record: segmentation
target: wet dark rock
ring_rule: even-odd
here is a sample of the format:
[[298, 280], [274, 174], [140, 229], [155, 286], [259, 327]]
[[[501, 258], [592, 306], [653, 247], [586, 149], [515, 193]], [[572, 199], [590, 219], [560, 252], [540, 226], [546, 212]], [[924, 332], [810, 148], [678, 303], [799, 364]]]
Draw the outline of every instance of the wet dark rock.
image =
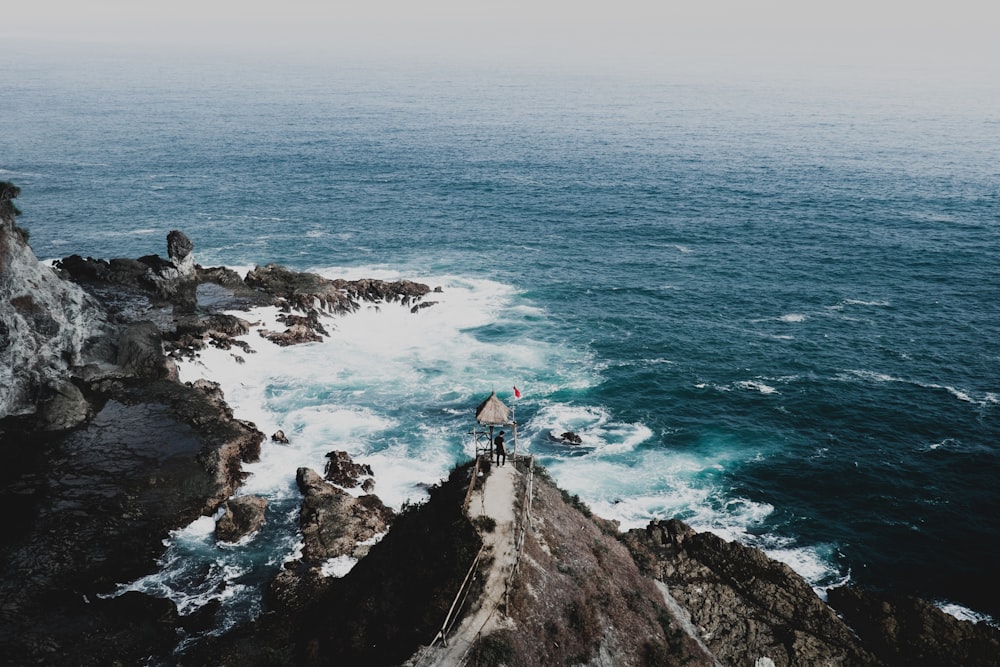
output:
[[221, 601], [217, 598], [213, 599], [190, 614], [183, 616], [179, 618], [179, 625], [187, 632], [193, 634], [201, 634], [209, 631], [216, 625], [218, 612], [221, 608]]
[[[188, 387], [170, 381], [112, 377], [89, 382], [82, 391], [91, 405], [99, 406], [93, 419], [71, 431], [45, 434], [34, 430], [24, 431], [8, 420], [3, 427], [3, 449], [10, 454], [0, 488], [0, 502], [18, 511], [8, 519], [8, 537], [0, 548], [0, 601], [0, 650], [28, 655], [28, 662], [47, 661], [48, 651], [57, 651], [67, 665], [86, 656], [78, 633], [90, 622], [73, 614], [89, 614], [91, 608], [77, 608], [74, 601], [112, 591], [117, 583], [129, 581], [153, 570], [169, 530], [186, 525], [198, 516], [212, 513], [242, 482], [241, 461], [256, 459], [263, 436], [250, 425], [234, 419], [212, 383]], [[127, 620], [141, 625], [146, 620], [138, 617]]]
[[345, 488], [356, 488], [359, 484], [359, 478], [363, 476], [372, 477], [374, 473], [368, 464], [355, 464], [346, 451], [331, 451], [325, 456], [328, 460], [324, 472], [324, 478], [329, 481]]
[[170, 372], [163, 350], [162, 337], [159, 329], [151, 322], [146, 321], [133, 324], [127, 327], [119, 339], [116, 363], [126, 373], [136, 377], [154, 379], [166, 377]]
[[421, 310], [432, 306], [437, 304], [437, 301], [424, 301], [426, 302], [421, 302], [415, 305], [411, 308], [410, 312], [415, 314]]
[[[0, 661], [6, 665], [26, 665], [30, 664], [75, 666], [134, 665], [146, 664], [151, 656], [168, 656], [177, 642], [177, 609], [171, 601], [137, 592], [129, 592], [119, 597], [108, 599], [82, 595], [69, 598], [52, 597], [48, 601], [48, 614], [19, 638], [18, 643], [4, 646]], [[64, 639], [69, 636], [74, 642], [68, 646]]]
[[321, 342], [323, 339], [321, 335], [314, 330], [307, 326], [302, 324], [296, 324], [281, 332], [262, 330], [259, 333], [260, 336], [280, 346], [287, 346], [311, 342]]
[[562, 433], [560, 437], [564, 441], [577, 445], [582, 444], [582, 439], [579, 435], [574, 432], [566, 432]]
[[256, 267], [248, 273], [245, 282], [248, 286], [274, 296], [274, 303], [286, 314], [281, 320], [288, 326], [284, 332], [261, 332], [261, 335], [282, 346], [322, 340], [321, 335], [328, 335], [320, 319], [325, 316], [350, 313], [359, 309], [362, 302], [377, 303], [398, 303], [404, 306], [413, 306], [413, 313], [425, 306], [416, 303], [432, 290], [426, 285], [405, 280], [392, 282], [369, 279], [349, 281], [340, 279], [328, 280], [317, 274], [296, 272], [276, 264]]
[[291, 444], [288, 438], [282, 430], [277, 430], [271, 437], [271, 441], [281, 444]]
[[229, 499], [223, 506], [223, 513], [216, 522], [215, 533], [216, 539], [226, 542], [235, 542], [243, 537], [260, 529], [265, 520], [266, 499], [258, 496], [238, 496]]
[[42, 431], [58, 431], [70, 429], [79, 425], [86, 421], [92, 414], [91, 406], [81, 391], [74, 383], [67, 379], [63, 379], [46, 388], [44, 395], [38, 405], [35, 422], [37, 428]]
[[1000, 655], [1000, 630], [986, 624], [960, 620], [919, 598], [904, 596], [884, 596], [850, 587], [839, 587], [828, 591], [829, 602], [873, 652], [887, 664], [935, 667], [984, 667], [996, 665]]

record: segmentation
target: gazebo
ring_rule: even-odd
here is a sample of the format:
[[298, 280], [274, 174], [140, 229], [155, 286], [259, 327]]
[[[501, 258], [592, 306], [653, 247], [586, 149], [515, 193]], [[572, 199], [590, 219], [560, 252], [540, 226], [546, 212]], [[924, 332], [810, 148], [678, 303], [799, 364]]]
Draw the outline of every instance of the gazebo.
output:
[[[472, 431], [476, 447], [476, 456], [483, 454], [492, 457], [493, 449], [494, 429], [498, 427], [512, 427], [512, 437], [513, 447], [508, 451], [512, 459], [515, 455], [517, 446], [517, 423], [514, 417], [513, 410], [502, 402], [497, 396], [493, 390], [489, 397], [478, 406], [475, 413], [476, 420], [479, 425], [488, 428], [488, 432], [477, 429]], [[485, 444], [481, 441], [484, 435], [488, 438]]]

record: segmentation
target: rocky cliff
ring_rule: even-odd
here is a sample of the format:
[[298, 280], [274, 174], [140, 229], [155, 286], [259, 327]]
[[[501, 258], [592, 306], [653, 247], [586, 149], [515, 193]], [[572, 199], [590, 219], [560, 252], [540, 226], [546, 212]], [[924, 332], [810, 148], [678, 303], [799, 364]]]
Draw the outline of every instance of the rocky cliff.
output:
[[[224, 636], [211, 636], [213, 608], [195, 617], [180, 617], [172, 602], [135, 593], [105, 599], [116, 583], [152, 571], [167, 531], [222, 507], [218, 539], [235, 540], [262, 521], [264, 499], [229, 499], [242, 481], [241, 462], [255, 459], [264, 436], [253, 425], [234, 418], [216, 384], [178, 384], [171, 359], [208, 346], [244, 347], [245, 321], [217, 310], [263, 303], [285, 308], [287, 330], [274, 333], [279, 344], [295, 344], [322, 334], [324, 317], [349, 313], [363, 300], [394, 301], [414, 310], [427, 306], [428, 287], [411, 282], [333, 281], [275, 266], [259, 267], [245, 279], [228, 270], [195, 265], [191, 240], [171, 231], [167, 257], [107, 260], [66, 257], [54, 270], [38, 263], [14, 222], [13, 207], [0, 208], [0, 497], [8, 516], [0, 554], [0, 664], [172, 664], [199, 665], [450, 664], [429, 646], [440, 640], [444, 620], [456, 628], [479, 612], [487, 620], [469, 637], [457, 665], [991, 665], [1000, 653], [1000, 635], [993, 627], [956, 620], [922, 601], [846, 589], [830, 592], [830, 608], [792, 570], [757, 551], [669, 520], [623, 534], [521, 462], [518, 472], [461, 465], [431, 491], [429, 502], [394, 515], [372, 493], [370, 472], [334, 451], [325, 478], [307, 468], [299, 471], [304, 558], [287, 566], [270, 585], [265, 614]], [[488, 511], [474, 517], [463, 509], [470, 493], [486, 495], [492, 480], [508, 479], [517, 492], [502, 495], [519, 528], [514, 561], [495, 531], [505, 530]], [[321, 576], [322, 563], [339, 555], [361, 559], [344, 578]], [[503, 566], [504, 591], [488, 590], [492, 568]], [[343, 493], [361, 483], [366, 496]], [[180, 637], [195, 638], [178, 652]]]
[[[41, 400], [56, 399], [67, 390], [64, 379], [85, 365], [101, 361], [110, 356], [107, 345], [112, 329], [100, 304], [76, 284], [60, 279], [50, 267], [40, 264], [25, 240], [25, 234], [16, 226], [13, 206], [7, 201], [5, 206], [0, 206], [0, 418], [33, 412]], [[3, 189], [16, 196], [17, 190]]]

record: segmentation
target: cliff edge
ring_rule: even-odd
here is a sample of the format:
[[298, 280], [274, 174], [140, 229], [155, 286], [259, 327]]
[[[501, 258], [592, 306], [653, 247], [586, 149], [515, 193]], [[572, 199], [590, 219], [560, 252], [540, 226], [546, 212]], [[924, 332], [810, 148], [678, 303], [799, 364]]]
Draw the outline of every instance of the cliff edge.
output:
[[0, 183], [0, 319], [0, 418], [34, 412], [39, 403], [69, 391], [63, 380], [81, 366], [105, 360], [109, 355], [107, 342], [112, 330], [104, 310], [96, 300], [77, 285], [61, 279], [53, 269], [40, 263], [27, 243], [26, 234], [15, 222], [16, 209], [11, 202], [20, 192], [10, 183]]

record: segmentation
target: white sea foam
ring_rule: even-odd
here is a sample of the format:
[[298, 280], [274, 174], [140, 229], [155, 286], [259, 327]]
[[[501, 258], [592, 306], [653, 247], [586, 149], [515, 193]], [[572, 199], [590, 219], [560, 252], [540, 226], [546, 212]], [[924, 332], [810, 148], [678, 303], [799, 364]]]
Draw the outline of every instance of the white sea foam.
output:
[[890, 301], [882, 300], [873, 301], [854, 299], [846, 299], [841, 302], [842, 305], [849, 306], [883, 307], [887, 307], [891, 305]]
[[977, 612], [955, 603], [938, 601], [934, 604], [943, 611], [960, 620], [969, 621], [975, 623], [982, 622], [997, 627], [998, 625], [997, 621], [991, 616]]
[[757, 391], [763, 394], [772, 394], [779, 393], [775, 388], [762, 382], [757, 381], [738, 381], [733, 384], [734, 387], [740, 389], [753, 391]]
[[791, 313], [783, 315], [779, 318], [780, 321], [790, 323], [797, 323], [802, 322], [806, 319], [805, 315], [797, 313]]
[[337, 556], [324, 562], [320, 569], [322, 577], [330, 577], [341, 578], [350, 572], [353, 567], [357, 564], [358, 560], [348, 555]]
[[873, 382], [895, 382], [908, 384], [927, 389], [943, 390], [960, 401], [983, 407], [997, 403], [997, 394], [990, 392], [984, 393], [982, 398], [976, 398], [967, 391], [948, 385], [944, 385], [939, 383], [911, 380], [869, 370], [849, 370], [848, 376], [840, 375], [836, 379], [845, 380], [850, 380], [851, 376]]

